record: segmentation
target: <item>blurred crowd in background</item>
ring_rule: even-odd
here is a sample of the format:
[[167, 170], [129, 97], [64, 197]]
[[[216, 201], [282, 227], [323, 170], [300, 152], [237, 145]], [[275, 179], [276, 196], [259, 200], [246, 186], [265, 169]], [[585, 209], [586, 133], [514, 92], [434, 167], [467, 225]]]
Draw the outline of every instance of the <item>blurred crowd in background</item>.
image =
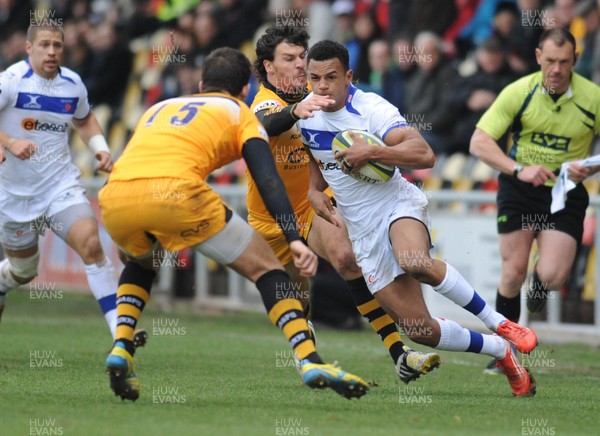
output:
[[[269, 25], [291, 25], [305, 27], [311, 36], [311, 43], [332, 38], [348, 47], [356, 87], [380, 94], [396, 106], [409, 124], [421, 132], [436, 153], [436, 166], [429, 170], [404, 172], [405, 176], [425, 190], [448, 188], [461, 191], [480, 189], [494, 191], [497, 186], [495, 171], [468, 155], [469, 140], [479, 118], [506, 85], [517, 78], [538, 70], [534, 52], [540, 35], [546, 28], [563, 27], [570, 29], [577, 41], [579, 55], [575, 71], [600, 85], [600, 0], [252, 0], [0, 0], [0, 71], [27, 56], [25, 50], [26, 31], [31, 22], [59, 24], [65, 31], [65, 53], [63, 64], [80, 74], [87, 88], [93, 109], [105, 132], [114, 157], [120, 155], [143, 112], [154, 103], [175, 96], [196, 93], [203, 59], [214, 49], [223, 46], [239, 48], [253, 61], [255, 42]], [[579, 295], [592, 264], [588, 262], [593, 240], [593, 221], [586, 219], [587, 235], [573, 272], [572, 293]], [[90, 150], [75, 134], [71, 141], [73, 158], [85, 177], [93, 177], [96, 163]], [[245, 164], [239, 161], [212, 174], [208, 182], [245, 185]], [[349, 302], [346, 321], [336, 318], [332, 323], [358, 325], [358, 315]], [[589, 178], [586, 184], [591, 194], [600, 193], [599, 178]], [[247, 104], [252, 101], [258, 86], [254, 80]], [[328, 317], [334, 312], [322, 300], [316, 307], [327, 308]], [[327, 280], [340, 279], [334, 274], [321, 274]], [[330, 300], [336, 308], [341, 304], [339, 296]], [[329, 282], [322, 282], [324, 289], [336, 288]], [[495, 204], [479, 207], [493, 212]], [[179, 277], [190, 281], [192, 276]]]
[[[503, 87], [514, 79], [537, 70], [534, 51], [540, 34], [547, 28], [563, 26], [570, 29], [577, 39], [579, 55], [576, 71], [586, 77], [600, 83], [600, 9], [600, 0], [360, 0], [356, 1], [280, 0], [0, 0], [0, 71], [27, 56], [24, 50], [26, 29], [32, 20], [54, 20], [64, 27], [66, 55], [63, 64], [80, 74], [86, 84], [92, 105], [100, 110], [114, 152], [119, 154], [143, 109], [162, 99], [197, 92], [199, 69], [205, 56], [213, 49], [223, 46], [240, 47], [252, 61], [254, 54], [254, 42], [269, 24], [306, 26], [313, 43], [326, 38], [339, 41], [348, 48], [356, 85], [361, 89], [378, 93], [397, 106], [408, 122], [424, 135], [439, 157], [468, 152], [469, 139], [477, 121]], [[235, 181], [243, 171], [239, 168], [222, 181]], [[89, 172], [88, 157], [79, 161], [85, 174]]]

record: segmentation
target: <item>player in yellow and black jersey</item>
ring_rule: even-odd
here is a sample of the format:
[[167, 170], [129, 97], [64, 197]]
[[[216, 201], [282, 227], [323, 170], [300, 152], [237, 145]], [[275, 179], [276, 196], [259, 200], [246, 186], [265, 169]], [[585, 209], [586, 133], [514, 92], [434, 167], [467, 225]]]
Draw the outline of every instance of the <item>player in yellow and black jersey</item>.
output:
[[304, 383], [313, 388], [330, 387], [347, 398], [360, 397], [368, 391], [368, 386], [363, 380], [332, 365], [324, 364], [317, 353], [299, 300], [292, 295], [282, 295], [276, 290], [291, 288], [289, 277], [264, 240], [245, 222], [227, 207], [204, 180], [212, 170], [243, 157], [271, 216], [284, 227], [284, 238], [289, 247], [294, 263], [302, 275], [311, 276], [316, 272], [317, 258], [300, 238], [289, 200], [274, 165], [263, 127], [242, 100], [249, 90], [250, 63], [240, 51], [228, 48], [214, 50], [204, 61], [199, 95], [171, 99], [154, 105], [142, 117], [122, 156], [117, 162], [107, 184], [99, 194], [102, 215], [107, 231], [129, 259], [120, 277], [117, 299], [117, 328], [115, 344], [105, 363], [112, 390], [124, 399], [137, 400], [141, 385], [134, 371], [133, 331], [148, 299], [154, 275], [153, 261], [160, 246], [172, 251], [190, 247], [233, 269], [256, 284], [271, 321], [281, 329], [298, 357]]
[[[424, 354], [410, 349], [403, 344], [396, 325], [371, 294], [357, 265], [345, 227], [336, 227], [315, 213], [309, 201], [311, 195], [309, 159], [303, 147], [298, 129], [295, 124], [297, 120], [311, 117], [313, 112], [335, 103], [330, 97], [315, 95], [305, 99], [309, 92], [306, 73], [306, 56], [309, 37], [305, 29], [285, 26], [269, 27], [258, 40], [256, 48], [257, 59], [253, 65], [261, 85], [251, 107], [267, 130], [271, 151], [278, 171], [288, 192], [301, 235], [318, 255], [329, 261], [338, 272], [347, 281], [353, 299], [359, 311], [369, 322], [384, 343], [396, 367], [397, 373], [405, 383], [414, 380], [424, 373], [439, 365], [439, 356], [434, 353]], [[247, 201], [249, 223], [265, 238], [291, 277], [300, 286], [293, 288], [296, 295], [308, 301], [308, 281], [298, 274], [298, 270], [291, 261], [291, 256], [284, 237], [284, 229], [268, 213], [250, 174]], [[329, 209], [334, 209], [327, 199]], [[323, 193], [315, 190], [319, 196]]]

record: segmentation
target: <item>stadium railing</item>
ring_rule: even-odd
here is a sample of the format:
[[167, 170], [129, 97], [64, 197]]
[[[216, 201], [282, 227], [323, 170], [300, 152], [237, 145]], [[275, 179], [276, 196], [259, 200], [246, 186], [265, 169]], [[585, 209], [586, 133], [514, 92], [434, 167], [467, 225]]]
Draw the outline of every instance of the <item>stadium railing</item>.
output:
[[[431, 255], [453, 264], [469, 281], [488, 303], [493, 306], [500, 275], [500, 260], [496, 230], [496, 216], [493, 208], [485, 207], [495, 203], [495, 192], [475, 191], [442, 190], [425, 191], [431, 205], [432, 235], [435, 245]], [[184, 304], [199, 309], [213, 309], [239, 311], [252, 310], [263, 310], [259, 294], [252, 283], [230, 270], [217, 267], [213, 261], [197, 253], [194, 256], [193, 297]], [[530, 320], [543, 342], [582, 341], [600, 345], [600, 300], [594, 290], [586, 296], [593, 308], [593, 324], [578, 324], [561, 322], [561, 299], [555, 291], [548, 302], [548, 314], [545, 320]], [[52, 286], [62, 289], [88, 289], [78, 256], [71, 254], [65, 245], [52, 234], [47, 234], [40, 246], [42, 251], [39, 277], [36, 283], [52, 282]], [[479, 320], [425, 286], [424, 295], [432, 315], [451, 318], [475, 329], [483, 327]], [[170, 309], [174, 301], [174, 277], [182, 271], [172, 265], [160, 265], [159, 279], [152, 294], [161, 307]], [[242, 184], [213, 185], [214, 190], [222, 196], [226, 202], [245, 219], [246, 215], [245, 199], [246, 187]], [[92, 203], [97, 210], [97, 193], [105, 181], [91, 178], [83, 180]], [[101, 238], [106, 250], [119, 270], [121, 265], [118, 259], [116, 247], [102, 228]], [[594, 266], [592, 276], [595, 282], [600, 278], [600, 256], [591, 256]], [[600, 196], [591, 196], [590, 204], [596, 217], [600, 215]], [[600, 247], [600, 230], [594, 233], [594, 247]], [[521, 322], [528, 322], [528, 315], [523, 308]]]

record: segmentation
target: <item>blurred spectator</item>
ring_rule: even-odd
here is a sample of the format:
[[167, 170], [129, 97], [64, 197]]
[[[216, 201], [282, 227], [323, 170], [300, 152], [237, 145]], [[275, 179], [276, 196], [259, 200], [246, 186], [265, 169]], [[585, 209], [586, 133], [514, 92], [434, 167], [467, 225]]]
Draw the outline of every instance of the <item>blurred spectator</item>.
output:
[[[157, 61], [164, 61], [165, 65], [158, 86], [161, 86], [160, 97], [155, 101], [148, 101], [147, 104], [152, 104], [157, 101], [179, 96], [198, 93], [198, 83], [200, 80], [200, 69], [195, 67], [193, 58], [194, 46], [194, 39], [191, 33], [183, 32], [179, 29], [173, 29], [169, 34], [169, 40], [164, 43], [166, 49], [158, 51], [166, 52], [167, 56], [158, 57]], [[171, 56], [168, 55], [170, 53], [174, 54]]]
[[160, 20], [164, 22], [169, 22], [175, 20], [180, 16], [193, 9], [202, 0], [155, 0], [152, 1], [156, 16]]
[[368, 49], [368, 60], [371, 73], [370, 71], [369, 81], [361, 83], [359, 82], [357, 86], [365, 92], [374, 92], [383, 97], [383, 87], [384, 77], [390, 69], [391, 63], [391, 57], [390, 48], [387, 42], [384, 40], [379, 39], [372, 42]]
[[27, 58], [27, 53], [25, 49], [26, 35], [25, 31], [17, 31], [8, 37], [8, 39], [2, 43], [0, 51], [0, 72], [14, 63]]
[[458, 78], [456, 71], [452, 69], [443, 57], [441, 50], [441, 39], [432, 32], [421, 32], [415, 39], [413, 52], [418, 68], [408, 81], [406, 100], [407, 111], [404, 115], [408, 123], [415, 126], [421, 133], [436, 154], [446, 154], [450, 146], [449, 139], [455, 119], [455, 115], [450, 108], [450, 96], [455, 90], [455, 83]]
[[194, 64], [197, 68], [201, 66], [205, 57], [213, 50], [222, 46], [219, 36], [220, 28], [217, 18], [218, 14], [216, 5], [213, 2], [207, 1], [202, 3], [196, 8], [193, 26], [195, 48], [194, 53]]
[[477, 47], [492, 34], [492, 23], [498, 6], [502, 3], [515, 3], [515, 0], [482, 0], [476, 10], [472, 19], [463, 29], [459, 34], [459, 38], [462, 44], [465, 44], [470, 47]]
[[[593, 68], [592, 79], [596, 84], [600, 85], [600, 31], [596, 33], [596, 39], [594, 45], [594, 50], [592, 62]], [[597, 8], [600, 9], [600, 0], [597, 0]]]
[[406, 104], [407, 83], [412, 74], [416, 71], [416, 61], [412, 41], [406, 32], [405, 34], [400, 34], [393, 40], [392, 47], [392, 66], [383, 85], [383, 96], [398, 109], [402, 115], [407, 111]]
[[[407, 78], [405, 71], [398, 68], [397, 63], [392, 62], [392, 54], [390, 46], [387, 41], [379, 39], [372, 42], [368, 52], [370, 68], [371, 68], [370, 78], [368, 83], [358, 83], [357, 86], [365, 92], [373, 92], [383, 97], [398, 108], [401, 113], [403, 113]], [[410, 45], [410, 40], [406, 42]]]
[[25, 32], [29, 26], [31, 18], [36, 18], [30, 16], [31, 11], [35, 11], [35, 8], [32, 0], [0, 0], [0, 41], [6, 41], [13, 34], [18, 31]]
[[64, 25], [64, 59], [63, 64], [77, 72], [80, 76], [85, 77], [89, 75], [90, 51], [88, 46], [86, 45], [84, 37], [80, 34], [76, 23], [72, 21], [67, 21]]
[[472, 19], [481, 0], [455, 0], [456, 16], [450, 26], [444, 33], [442, 38], [443, 42], [443, 48], [444, 54], [448, 57], [455, 57], [464, 58], [468, 50], [458, 39], [458, 35], [462, 30]]
[[89, 102], [93, 105], [108, 104], [114, 112], [118, 112], [127, 85], [132, 63], [132, 54], [121, 40], [118, 30], [112, 24], [102, 23], [91, 32], [87, 41], [91, 49], [89, 72], [83, 79], [88, 91]]
[[[334, 14], [330, 2], [322, 0], [314, 0], [307, 2], [308, 4], [301, 13], [294, 18], [294, 19], [300, 23], [294, 25], [298, 27], [308, 25], [307, 31], [313, 41], [320, 41], [326, 39], [332, 39], [333, 35], [333, 28], [332, 24], [334, 20]], [[308, 18], [305, 25], [304, 23], [304, 17]]]
[[354, 13], [354, 2], [347, 0], [336, 0], [332, 5], [332, 11], [335, 17], [333, 29], [331, 38], [340, 43], [344, 43], [352, 39], [354, 35], [353, 31]]
[[381, 32], [381, 35], [387, 35], [388, 30], [390, 23], [390, 9], [389, 0], [354, 0], [355, 8], [355, 12], [358, 16], [364, 13], [370, 13], [374, 21]]
[[508, 61], [512, 69], [519, 74], [524, 75], [540, 70], [534, 54], [538, 44], [539, 38], [544, 29], [544, 24], [550, 19], [542, 8], [542, 0], [518, 0], [517, 5], [520, 11], [520, 22], [513, 29], [508, 41]]
[[268, 4], [268, 0], [219, 0], [219, 5], [215, 8], [214, 12], [220, 27], [222, 30], [220, 45], [238, 48], [246, 41], [251, 39], [258, 28], [263, 22], [265, 18], [265, 11]]
[[576, 51], [581, 52], [586, 31], [584, 22], [576, 17], [575, 10], [576, 0], [554, 0], [554, 9], [553, 7], [554, 17], [556, 22], [555, 27], [562, 27], [570, 30], [576, 41]]
[[515, 3], [509, 2], [503, 2], [497, 5], [492, 22], [492, 30], [491, 35], [497, 38], [501, 43], [506, 53], [509, 53], [509, 40], [516, 26], [520, 24], [519, 19], [519, 11]]
[[389, 11], [389, 20], [388, 37], [394, 38], [403, 33], [407, 33], [409, 28], [409, 13], [413, 0], [390, 0]]
[[591, 79], [593, 71], [593, 56], [598, 30], [600, 26], [600, 13], [595, 0], [582, 0], [577, 5], [575, 9], [576, 20], [581, 21], [585, 29], [585, 35], [582, 41], [579, 42], [580, 46], [577, 62], [575, 67], [575, 71], [585, 77]]
[[380, 31], [371, 14], [367, 12], [356, 16], [354, 23], [354, 39], [348, 41], [344, 44], [349, 52], [349, 57], [350, 67], [354, 73], [354, 79], [361, 83], [363, 82], [368, 83], [370, 78], [370, 69], [368, 59], [368, 49], [371, 42], [380, 37]]
[[154, 32], [160, 28], [162, 23], [155, 14], [153, 7], [153, 0], [134, 0], [135, 7], [133, 13], [129, 18], [126, 25], [124, 26], [126, 30], [128, 39], [134, 39]]
[[460, 152], [469, 155], [469, 143], [476, 125], [482, 115], [489, 107], [503, 88], [517, 78], [515, 73], [509, 67], [502, 44], [497, 38], [492, 37], [482, 43], [475, 53], [477, 68], [475, 73], [459, 80], [455, 90], [451, 93], [451, 102], [453, 110], [457, 115], [449, 153]]
[[450, 0], [429, 0], [425, 1], [421, 0], [412, 0], [409, 11], [408, 28], [409, 32], [413, 37], [419, 33], [426, 31], [430, 31], [440, 36], [444, 34], [454, 20], [456, 15], [456, 10], [454, 1]]
[[[554, 0], [554, 12], [556, 20], [556, 27], [562, 27], [569, 28], [574, 17], [574, 12], [575, 0]], [[574, 35], [577, 41], [579, 35]]]

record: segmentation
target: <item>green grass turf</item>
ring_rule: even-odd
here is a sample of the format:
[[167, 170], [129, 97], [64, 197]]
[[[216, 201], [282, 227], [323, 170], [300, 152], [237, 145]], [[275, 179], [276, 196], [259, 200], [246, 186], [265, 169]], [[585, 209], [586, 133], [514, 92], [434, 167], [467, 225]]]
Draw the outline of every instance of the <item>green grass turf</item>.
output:
[[123, 402], [110, 391], [103, 364], [111, 343], [106, 326], [91, 295], [64, 294], [62, 300], [30, 301], [27, 291], [12, 292], [0, 328], [0, 435], [56, 434], [73, 435], [286, 435], [437, 434], [526, 435], [597, 434], [600, 414], [600, 351], [586, 346], [540, 346], [534, 370], [538, 383], [538, 394], [533, 398], [513, 398], [504, 376], [484, 376], [481, 371], [489, 358], [470, 354], [441, 352], [442, 367], [406, 387], [400, 382], [380, 341], [369, 329], [359, 332], [317, 331], [321, 356], [328, 361], [338, 360], [343, 367], [378, 385], [360, 400], [346, 400], [330, 390], [316, 391], [303, 386], [295, 370], [290, 367], [289, 349], [282, 335], [262, 314], [202, 315], [187, 313], [167, 314], [145, 311], [141, 324], [150, 332], [149, 346], [137, 353], [139, 374], [142, 384], [141, 398], [135, 402]]

